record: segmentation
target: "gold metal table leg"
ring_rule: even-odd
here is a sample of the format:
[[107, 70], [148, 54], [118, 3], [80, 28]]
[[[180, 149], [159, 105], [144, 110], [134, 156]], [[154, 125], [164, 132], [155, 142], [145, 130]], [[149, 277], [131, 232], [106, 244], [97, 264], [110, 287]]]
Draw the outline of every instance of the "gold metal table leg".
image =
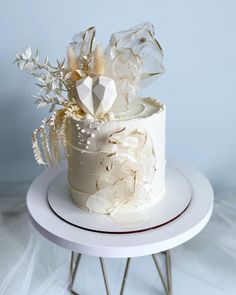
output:
[[74, 281], [77, 273], [78, 268], [80, 261], [82, 255], [81, 254], [77, 254], [77, 258], [76, 259], [76, 255], [73, 251], [71, 254], [70, 272], [70, 284], [69, 288], [71, 293], [75, 295], [80, 295], [74, 291], [73, 288]]
[[168, 295], [172, 295], [172, 280], [171, 265], [171, 261], [170, 250], [166, 251], [165, 260], [166, 258], [166, 271], [167, 281], [168, 293], [169, 291]]
[[[172, 282], [171, 265], [171, 261], [170, 250], [161, 253], [165, 255], [166, 278], [166, 281], [162, 271], [159, 263], [155, 254], [152, 255], [153, 260], [159, 275], [165, 291], [166, 295], [172, 295]], [[73, 290], [73, 285], [75, 280], [79, 265], [82, 256], [83, 255], [72, 252], [71, 254], [70, 271], [70, 284], [69, 289], [71, 293], [71, 294], [78, 295], [80, 295]], [[108, 295], [112, 294], [110, 292], [108, 280], [105, 267], [104, 259], [101, 257], [99, 257], [100, 264], [102, 272], [105, 287], [107, 295]], [[130, 266], [131, 258], [127, 258], [124, 274], [122, 281], [120, 292], [120, 295], [123, 295], [124, 293], [125, 288], [127, 280], [129, 270]]]
[[124, 290], [127, 279], [129, 269], [131, 260], [131, 258], [128, 258], [126, 264], [125, 270], [122, 282], [120, 293], [120, 295], [123, 295]]
[[105, 265], [103, 258], [99, 257], [101, 258], [99, 258], [102, 271], [104, 282], [106, 290], [107, 295], [110, 295], [110, 293], [108, 281], [106, 272]]
[[157, 259], [155, 255], [153, 253], [152, 257], [155, 265], [160, 277], [162, 283], [165, 290], [166, 295], [172, 295], [172, 281], [171, 268], [171, 264], [170, 251], [168, 250], [164, 252], [161, 253], [165, 255], [166, 278], [166, 282], [164, 276], [161, 270], [161, 268]]

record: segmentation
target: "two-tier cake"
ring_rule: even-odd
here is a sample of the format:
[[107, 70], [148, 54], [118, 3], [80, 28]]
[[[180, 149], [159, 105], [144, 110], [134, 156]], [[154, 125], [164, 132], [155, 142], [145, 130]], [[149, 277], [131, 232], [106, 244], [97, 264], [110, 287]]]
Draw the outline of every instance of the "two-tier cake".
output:
[[40, 107], [51, 104], [50, 110], [52, 114], [49, 119], [44, 119], [41, 126], [33, 132], [33, 147], [35, 158], [39, 164], [54, 166], [58, 165], [63, 157], [64, 152], [68, 162], [68, 181], [72, 200], [79, 207], [93, 212], [105, 214], [126, 213], [143, 210], [156, 204], [165, 193], [165, 106], [154, 98], [140, 96], [140, 90], [151, 83], [154, 79], [165, 71], [162, 65], [163, 53], [161, 47], [155, 38], [153, 26], [148, 22], [125, 31], [113, 33], [107, 46], [104, 51], [100, 44], [95, 44], [95, 28], [91, 28], [74, 36], [73, 40], [68, 46], [66, 59], [57, 62], [56, 66], [51, 65], [47, 57], [43, 63], [39, 62], [38, 51], [33, 57], [30, 47], [24, 52], [17, 54], [16, 61], [20, 68], [27, 70], [36, 78], [41, 91], [36, 97], [36, 104]]

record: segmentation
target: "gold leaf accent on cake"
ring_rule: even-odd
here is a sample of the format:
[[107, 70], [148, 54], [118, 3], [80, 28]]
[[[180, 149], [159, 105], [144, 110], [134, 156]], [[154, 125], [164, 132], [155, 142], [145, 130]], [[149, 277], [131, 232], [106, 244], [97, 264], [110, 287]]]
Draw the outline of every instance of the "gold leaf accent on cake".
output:
[[120, 142], [116, 139], [114, 139], [114, 135], [121, 133], [124, 131], [125, 131], [126, 128], [124, 126], [123, 128], [111, 134], [110, 135], [108, 141], [108, 143], [115, 144], [119, 144]]
[[100, 163], [101, 166], [106, 159], [107, 158], [109, 158], [115, 156], [116, 153], [111, 153], [107, 155], [106, 154], [106, 158], [105, 156]]

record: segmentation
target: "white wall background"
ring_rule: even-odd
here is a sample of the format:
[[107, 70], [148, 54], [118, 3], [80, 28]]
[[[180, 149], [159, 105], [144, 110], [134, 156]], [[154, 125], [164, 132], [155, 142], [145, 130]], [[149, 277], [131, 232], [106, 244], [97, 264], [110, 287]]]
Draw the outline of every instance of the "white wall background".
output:
[[146, 90], [146, 93], [157, 97], [166, 103], [168, 112], [167, 123], [167, 152], [175, 157], [186, 160], [201, 169], [211, 180], [216, 191], [222, 190], [235, 184], [236, 178], [236, 159], [235, 155], [236, 145], [235, 125], [236, 109], [236, 2], [227, 0], [167, 1], [155, 0], [83, 1], [73, 0], [67, 1], [43, 0], [39, 1], [27, 0], [8, 0], [0, 3], [0, 156], [0, 180], [29, 180], [36, 176], [40, 171], [33, 158], [31, 148], [31, 134], [33, 129], [39, 126], [42, 117], [47, 115], [47, 111], [38, 111], [33, 104], [33, 99], [29, 96], [37, 90], [33, 85], [33, 80], [28, 76], [18, 71], [17, 67], [12, 64], [16, 52], [25, 48], [30, 44], [34, 50], [38, 48], [42, 55], [48, 53], [51, 61], [64, 56], [66, 46], [74, 33], [93, 25], [97, 27], [97, 38], [104, 44], [108, 41], [110, 34], [115, 31], [125, 29], [148, 20], [152, 22], [156, 29], [156, 34], [165, 52], [165, 66], [167, 71], [156, 83]]

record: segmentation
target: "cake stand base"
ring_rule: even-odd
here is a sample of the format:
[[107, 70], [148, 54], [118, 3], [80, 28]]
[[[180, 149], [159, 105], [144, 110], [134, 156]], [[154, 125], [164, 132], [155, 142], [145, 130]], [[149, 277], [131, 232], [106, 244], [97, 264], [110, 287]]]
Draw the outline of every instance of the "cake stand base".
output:
[[[74, 290], [73, 286], [81, 257], [79, 253], [99, 257], [102, 272], [106, 289], [106, 293], [109, 294], [109, 286], [104, 265], [103, 258], [126, 258], [127, 260], [120, 291], [122, 295], [124, 291], [126, 282], [132, 257], [137, 257], [151, 255], [161, 279], [166, 294], [171, 295], [172, 291], [169, 250], [186, 242], [198, 234], [205, 226], [211, 217], [213, 206], [213, 190], [207, 178], [194, 168], [185, 164], [175, 160], [170, 160], [167, 166], [167, 181], [169, 176], [169, 184], [167, 183], [167, 187], [173, 191], [173, 199], [177, 191], [179, 196], [188, 195], [190, 196], [191, 201], [184, 213], [173, 221], [156, 229], [139, 232], [138, 234], [105, 234], [100, 233], [89, 230], [85, 230], [58, 217], [49, 205], [48, 193], [54, 180], [58, 182], [58, 176], [66, 170], [66, 165], [43, 172], [32, 184], [27, 195], [27, 205], [32, 222], [38, 231], [45, 237], [52, 242], [73, 252], [71, 264], [71, 279], [70, 289], [72, 294], [77, 294]], [[157, 258], [155, 253], [164, 253], [166, 264], [166, 270], [161, 272]], [[95, 215], [90, 214], [88, 219], [91, 220]], [[176, 185], [170, 185], [174, 179]], [[186, 188], [186, 194], [182, 192], [184, 187]], [[96, 214], [96, 219], [101, 215]], [[180, 181], [176, 182], [177, 176]], [[54, 203], [58, 206], [58, 201]], [[72, 204], [72, 202], [67, 202], [67, 204]], [[105, 230], [107, 230], [107, 221], [106, 226]]]
[[[171, 261], [170, 250], [169, 250], [159, 253], [165, 256], [165, 275], [161, 269], [160, 265], [157, 258], [157, 254], [154, 254], [150, 255], [152, 258], [157, 270], [164, 289], [166, 295], [172, 295], [172, 280], [171, 265]], [[79, 295], [73, 288], [74, 283], [79, 266], [81, 260], [82, 254], [81, 254], [73, 252], [71, 254], [70, 273], [70, 282], [69, 291], [72, 293], [70, 294]], [[110, 291], [109, 284], [107, 276], [106, 271], [104, 260], [102, 257], [99, 257], [100, 264], [105, 287], [107, 295], [111, 295]], [[131, 258], [127, 258], [123, 277], [119, 294], [122, 295], [124, 294], [125, 287], [127, 280], [130, 265], [131, 261]]]

